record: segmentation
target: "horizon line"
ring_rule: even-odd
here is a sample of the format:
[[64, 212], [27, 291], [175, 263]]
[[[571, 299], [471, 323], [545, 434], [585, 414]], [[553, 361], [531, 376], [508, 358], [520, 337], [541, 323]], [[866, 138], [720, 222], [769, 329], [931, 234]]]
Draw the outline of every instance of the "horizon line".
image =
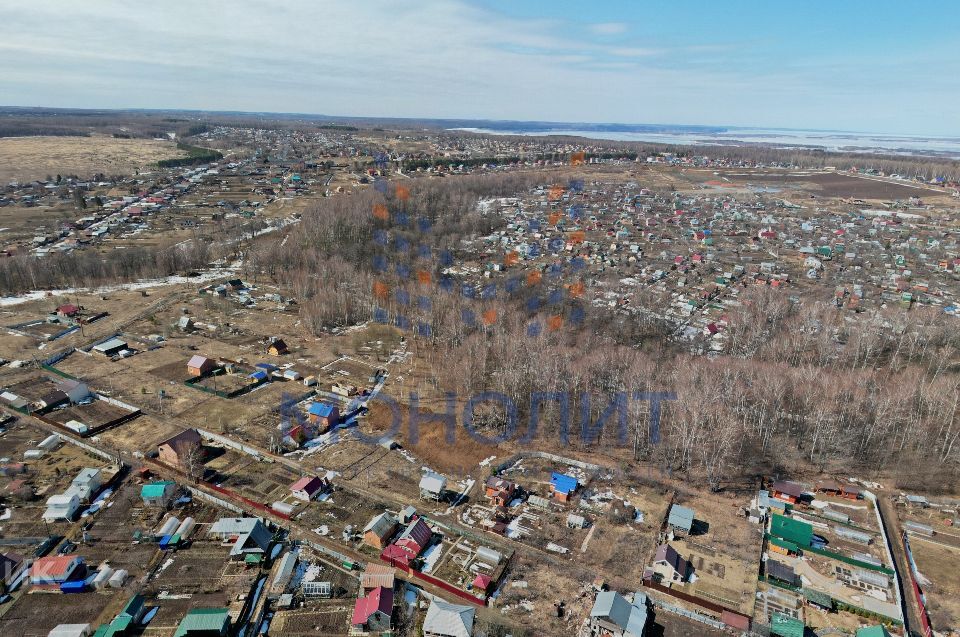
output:
[[912, 139], [931, 139], [960, 140], [960, 134], [955, 135], [945, 134], [931, 135], [823, 128], [756, 126], [713, 124], [694, 124], [638, 122], [633, 123], [520, 119], [501, 119], [458, 117], [434, 117], [347, 115], [285, 111], [257, 111], [164, 107], [73, 107], [5, 104], [0, 109], [106, 112], [118, 112], [191, 113], [233, 115], [301, 117], [347, 120], [429, 122], [463, 122], [509, 124], [530, 124], [568, 126], [583, 125], [594, 126], [651, 127], [747, 131], [768, 130], [798, 132], [842, 133], [864, 135], [879, 135]]

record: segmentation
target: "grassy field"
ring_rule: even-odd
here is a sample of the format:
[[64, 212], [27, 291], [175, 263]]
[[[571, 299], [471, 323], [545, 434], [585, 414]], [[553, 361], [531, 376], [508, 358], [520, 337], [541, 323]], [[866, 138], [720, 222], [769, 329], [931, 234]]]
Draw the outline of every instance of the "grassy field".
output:
[[185, 152], [178, 150], [174, 142], [140, 139], [118, 139], [110, 137], [41, 137], [5, 138], [0, 139], [0, 157], [16, 158], [16, 161], [0, 161], [0, 184], [14, 180], [25, 181], [44, 178], [48, 176], [75, 174], [84, 178], [100, 171], [106, 174], [127, 174], [160, 160], [185, 156]]

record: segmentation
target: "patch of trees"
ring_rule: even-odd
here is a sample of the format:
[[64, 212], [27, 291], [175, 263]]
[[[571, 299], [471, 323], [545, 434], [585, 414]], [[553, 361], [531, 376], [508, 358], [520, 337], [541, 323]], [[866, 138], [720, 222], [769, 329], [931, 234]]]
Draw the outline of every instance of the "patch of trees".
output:
[[199, 135], [213, 130], [213, 126], [209, 124], [205, 123], [201, 123], [192, 125], [185, 130], [183, 134], [186, 137]]
[[159, 167], [164, 168], [184, 166], [202, 164], [220, 160], [224, 157], [221, 152], [211, 149], [191, 145], [181, 142], [177, 142], [177, 148], [188, 152], [187, 157], [161, 160], [157, 162]]
[[102, 253], [92, 249], [67, 253], [51, 254], [41, 258], [30, 255], [21, 255], [0, 259], [0, 294], [13, 295], [32, 290], [71, 287], [88, 287], [132, 281], [143, 278], [155, 278], [189, 271], [206, 267], [212, 257], [209, 243], [198, 238], [176, 246], [134, 247], [112, 250]]
[[332, 130], [350, 132], [355, 132], [361, 130], [357, 127], [348, 125], [332, 124], [321, 124], [316, 127], [323, 130]]
[[26, 124], [20, 125], [0, 125], [0, 138], [5, 137], [49, 136], [66, 136], [88, 137], [90, 133], [79, 129], [59, 127], [55, 126], [45, 126]]

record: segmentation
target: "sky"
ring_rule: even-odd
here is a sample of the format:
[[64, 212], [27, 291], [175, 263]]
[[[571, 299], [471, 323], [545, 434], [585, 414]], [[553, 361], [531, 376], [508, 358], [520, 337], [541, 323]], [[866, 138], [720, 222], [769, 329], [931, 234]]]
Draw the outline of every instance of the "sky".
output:
[[593, 1], [583, 0], [375, 0], [251, 1], [0, 0], [0, 105], [94, 108], [142, 108], [285, 112], [354, 116], [638, 123], [797, 128], [919, 135], [960, 136], [960, 27], [953, 2], [865, 0], [782, 2], [734, 0]]

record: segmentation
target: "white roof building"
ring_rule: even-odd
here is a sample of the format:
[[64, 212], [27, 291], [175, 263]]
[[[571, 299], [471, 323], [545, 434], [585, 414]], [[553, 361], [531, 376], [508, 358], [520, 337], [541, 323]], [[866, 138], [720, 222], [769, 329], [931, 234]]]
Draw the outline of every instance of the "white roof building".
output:
[[471, 637], [475, 612], [473, 607], [453, 604], [437, 599], [433, 599], [429, 608], [423, 626], [424, 637]]
[[67, 520], [73, 517], [80, 505], [80, 501], [77, 495], [73, 493], [66, 493], [52, 496], [46, 502], [47, 507], [43, 515], [43, 520], [48, 522], [62, 520]]

